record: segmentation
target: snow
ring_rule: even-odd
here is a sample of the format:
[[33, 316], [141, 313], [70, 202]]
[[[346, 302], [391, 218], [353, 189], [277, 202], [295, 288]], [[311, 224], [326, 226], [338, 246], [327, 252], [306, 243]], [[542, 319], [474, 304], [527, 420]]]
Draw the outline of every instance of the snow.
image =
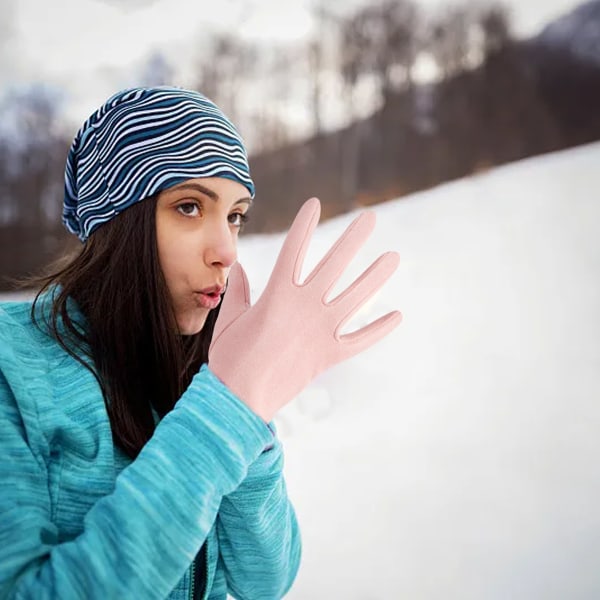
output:
[[[357, 327], [390, 310], [401, 309], [405, 319], [396, 331], [370, 350], [324, 373], [276, 418], [286, 452], [286, 481], [302, 527], [303, 559], [298, 577], [286, 600], [473, 599], [586, 599], [600, 597], [600, 267], [600, 142], [559, 153], [529, 159], [374, 207], [379, 222], [373, 235], [336, 290], [347, 284], [384, 250], [397, 250], [401, 256], [400, 268], [379, 295], [353, 321]], [[239, 251], [256, 299], [266, 283], [283, 235], [243, 237]], [[355, 215], [346, 215], [319, 225], [303, 270], [307, 274]]]
[[[325, 373], [291, 405], [282, 411], [277, 421], [286, 452], [286, 479], [301, 525], [304, 545], [302, 567], [288, 600], [321, 599], [547, 599], [600, 597], [600, 437], [600, 204], [595, 190], [599, 189], [600, 143], [520, 162], [375, 207], [379, 226], [352, 272], [354, 277], [381, 252], [391, 249], [401, 253], [400, 269], [365, 312], [354, 323], [358, 326], [396, 307], [403, 311], [404, 322], [379, 345]], [[240, 254], [257, 298], [266, 282], [284, 236], [251, 236], [242, 241]], [[308, 263], [313, 266], [355, 215], [347, 215], [323, 224], [316, 231]]]

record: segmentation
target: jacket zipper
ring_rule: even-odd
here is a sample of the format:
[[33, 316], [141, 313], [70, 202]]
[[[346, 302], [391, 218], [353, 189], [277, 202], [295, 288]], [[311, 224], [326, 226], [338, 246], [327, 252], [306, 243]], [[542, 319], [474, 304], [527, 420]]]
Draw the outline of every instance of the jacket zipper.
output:
[[189, 591], [189, 600], [193, 600], [194, 599], [195, 577], [195, 557], [191, 565], [191, 574], [190, 572], [191, 581]]
[[201, 549], [201, 554], [203, 554], [204, 564], [204, 568], [200, 567], [202, 579], [199, 583], [201, 584], [201, 592], [199, 595], [200, 600], [204, 600], [207, 594], [208, 565], [208, 552], [206, 546], [207, 542], [205, 541]]
[[[208, 563], [208, 554], [205, 542], [201, 549], [199, 554], [203, 554], [204, 564], [204, 568], [202, 573], [202, 566], [200, 566], [201, 570], [200, 573], [203, 579], [199, 582], [201, 585], [201, 592], [199, 595], [200, 600], [202, 600], [206, 597], [207, 591]], [[190, 572], [191, 580], [189, 594], [189, 600], [195, 600], [196, 576], [197, 575], [196, 571], [197, 567], [196, 563], [198, 556], [197, 554], [192, 563]]]

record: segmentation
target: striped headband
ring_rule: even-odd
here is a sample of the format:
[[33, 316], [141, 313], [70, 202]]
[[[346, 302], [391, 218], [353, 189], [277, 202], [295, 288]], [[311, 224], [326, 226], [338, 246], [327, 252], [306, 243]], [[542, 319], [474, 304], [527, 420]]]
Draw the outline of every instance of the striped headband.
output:
[[254, 185], [250, 175], [247, 154], [241, 137], [233, 125], [215, 104], [198, 92], [171, 87], [130, 88], [114, 95], [99, 109], [87, 119], [74, 138], [66, 161], [63, 224], [84, 242], [94, 230], [133, 204], [165, 189], [189, 179], [203, 177], [224, 177], [238, 182], [245, 186], [254, 198]]

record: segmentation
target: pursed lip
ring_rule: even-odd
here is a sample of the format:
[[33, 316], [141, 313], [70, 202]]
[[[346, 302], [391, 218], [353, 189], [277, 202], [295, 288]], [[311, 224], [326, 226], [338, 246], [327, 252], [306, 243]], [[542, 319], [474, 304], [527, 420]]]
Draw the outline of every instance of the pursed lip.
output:
[[222, 295], [225, 290], [225, 286], [215, 285], [210, 287], [199, 290], [195, 293], [203, 294], [209, 296], [216, 297]]
[[224, 286], [215, 285], [195, 292], [196, 301], [200, 307], [210, 310], [214, 309], [221, 303], [221, 296], [225, 289]]

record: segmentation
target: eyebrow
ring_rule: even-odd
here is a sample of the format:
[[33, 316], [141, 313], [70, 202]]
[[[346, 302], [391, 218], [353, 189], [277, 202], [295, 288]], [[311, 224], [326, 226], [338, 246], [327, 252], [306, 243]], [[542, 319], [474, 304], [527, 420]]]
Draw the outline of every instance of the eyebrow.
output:
[[[209, 188], [197, 183], [187, 183], [183, 183], [178, 185], [171, 188], [169, 191], [177, 191], [189, 189], [197, 191], [207, 196], [215, 202], [220, 200], [220, 196], [216, 192]], [[253, 200], [249, 197], [245, 197], [236, 201], [234, 204], [235, 205], [242, 203], [246, 203], [252, 206]]]

